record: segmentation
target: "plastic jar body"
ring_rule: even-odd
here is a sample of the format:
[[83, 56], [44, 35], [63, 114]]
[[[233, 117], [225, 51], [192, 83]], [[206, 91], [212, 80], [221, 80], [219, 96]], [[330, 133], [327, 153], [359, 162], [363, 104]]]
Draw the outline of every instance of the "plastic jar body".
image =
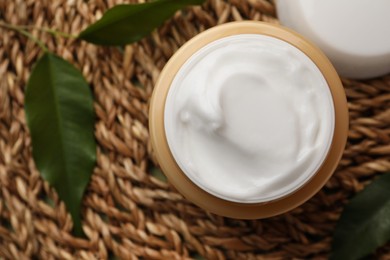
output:
[[[178, 50], [164, 68], [156, 85], [151, 102], [150, 113], [150, 131], [152, 144], [156, 152], [157, 158], [163, 171], [167, 176], [170, 182], [188, 199], [203, 208], [214, 213], [230, 217], [252, 219], [273, 216], [287, 211], [301, 204], [315, 194], [325, 183], [333, 172], [341, 156], [345, 145], [348, 127], [348, 115], [345, 94], [337, 74], [327, 58], [314, 46], [295, 33], [281, 27], [259, 22], [237, 22], [216, 27], [202, 33], [195, 37]], [[209, 44], [227, 37], [244, 34], [251, 35], [262, 35], [284, 41], [302, 51], [318, 68], [328, 84], [334, 106], [334, 130], [325, 159], [320, 166], [304, 184], [294, 191], [276, 199], [252, 201], [235, 201], [230, 198], [224, 198], [218, 194], [214, 194], [197, 183], [186, 173], [176, 160], [168, 143], [164, 113], [166, 109], [167, 96], [175, 78], [182, 67], [197, 51]]]

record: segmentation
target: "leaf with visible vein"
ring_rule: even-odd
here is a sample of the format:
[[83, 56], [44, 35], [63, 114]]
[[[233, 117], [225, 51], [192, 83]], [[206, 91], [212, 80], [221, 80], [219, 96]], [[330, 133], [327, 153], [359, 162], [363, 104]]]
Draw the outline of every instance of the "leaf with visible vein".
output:
[[197, 5], [202, 4], [205, 0], [159, 0], [146, 3], [136, 4], [128, 4], [118, 5], [106, 11], [101, 19], [89, 26], [79, 34], [78, 38], [93, 43], [103, 45], [123, 45], [135, 42], [141, 39], [152, 32], [156, 28], [173, 15], [177, 11], [189, 5]]
[[336, 260], [352, 260], [359, 259], [375, 251], [375, 249], [385, 244], [390, 238], [390, 174], [385, 174], [375, 180], [360, 193], [355, 196], [346, 207], [337, 225], [333, 242], [331, 259]]
[[49, 53], [45, 53], [36, 64], [28, 81], [25, 98], [25, 106], [27, 122], [31, 133], [34, 160], [41, 174], [56, 190], [61, 200], [65, 202], [67, 209], [73, 218], [75, 235], [82, 235], [80, 211], [83, 193], [89, 181], [96, 159], [96, 145], [94, 137], [94, 117], [92, 93], [87, 83], [79, 71], [66, 61], [59, 57]]

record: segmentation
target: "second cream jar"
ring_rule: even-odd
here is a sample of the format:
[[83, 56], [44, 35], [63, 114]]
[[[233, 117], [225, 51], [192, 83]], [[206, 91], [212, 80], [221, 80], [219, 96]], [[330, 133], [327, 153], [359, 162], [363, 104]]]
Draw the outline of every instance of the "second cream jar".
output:
[[150, 106], [150, 133], [152, 144], [161, 167], [171, 183], [188, 199], [208, 211], [228, 217], [251, 219], [268, 217], [283, 213], [302, 204], [316, 193], [330, 177], [338, 164], [346, 142], [348, 127], [348, 112], [344, 90], [335, 69], [320, 50], [297, 34], [285, 28], [260, 22], [236, 22], [215, 27], [196, 36], [179, 49], [166, 65], [155, 87]]

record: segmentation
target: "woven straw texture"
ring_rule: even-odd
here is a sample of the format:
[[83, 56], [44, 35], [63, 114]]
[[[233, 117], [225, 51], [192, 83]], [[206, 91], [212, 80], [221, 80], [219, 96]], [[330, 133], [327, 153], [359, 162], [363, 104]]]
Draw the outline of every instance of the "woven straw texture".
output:
[[[324, 259], [329, 255], [331, 240], [337, 220], [347, 200], [378, 175], [390, 170], [390, 76], [367, 81], [342, 80], [350, 103], [350, 128], [348, 144], [337, 171], [325, 187], [312, 199], [300, 207], [286, 214], [263, 220], [245, 221], [225, 218], [208, 213], [187, 201], [155, 173], [156, 162], [150, 144], [148, 132], [148, 101], [159, 73], [171, 55], [190, 38], [207, 28], [230, 21], [248, 19], [278, 23], [273, 2], [262, 0], [211, 0], [201, 7], [190, 8], [178, 13], [149, 37], [124, 49], [98, 47], [84, 42], [54, 37], [34, 29], [32, 33], [46, 43], [49, 49], [77, 66], [83, 73], [94, 92], [97, 117], [95, 135], [98, 142], [98, 160], [83, 202], [83, 225], [87, 238], [76, 238], [71, 235], [72, 220], [53, 189], [42, 180], [31, 157], [31, 142], [24, 115], [24, 89], [32, 66], [41, 53], [39, 48], [20, 34], [0, 28], [0, 259], [116, 259], [188, 259]], [[116, 0], [0, 0], [0, 19], [9, 23], [53, 28], [68, 33], [76, 34], [101, 16], [107, 8], [126, 1]], [[378, 249], [375, 258], [390, 259], [390, 245]]]

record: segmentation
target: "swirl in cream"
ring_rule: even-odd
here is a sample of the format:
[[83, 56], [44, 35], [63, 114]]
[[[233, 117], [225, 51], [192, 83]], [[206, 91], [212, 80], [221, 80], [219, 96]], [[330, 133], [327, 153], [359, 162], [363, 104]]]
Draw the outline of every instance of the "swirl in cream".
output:
[[317, 66], [300, 50], [286, 42], [269, 36], [253, 34], [240, 34], [223, 38], [208, 44], [193, 54], [180, 69], [173, 80], [166, 101], [164, 115], [165, 132], [170, 150], [178, 165], [190, 180], [209, 193], [226, 200], [244, 203], [265, 202], [283, 197], [302, 187], [317, 171], [327, 155], [332, 139], [334, 127], [334, 109], [331, 93], [326, 81]]

